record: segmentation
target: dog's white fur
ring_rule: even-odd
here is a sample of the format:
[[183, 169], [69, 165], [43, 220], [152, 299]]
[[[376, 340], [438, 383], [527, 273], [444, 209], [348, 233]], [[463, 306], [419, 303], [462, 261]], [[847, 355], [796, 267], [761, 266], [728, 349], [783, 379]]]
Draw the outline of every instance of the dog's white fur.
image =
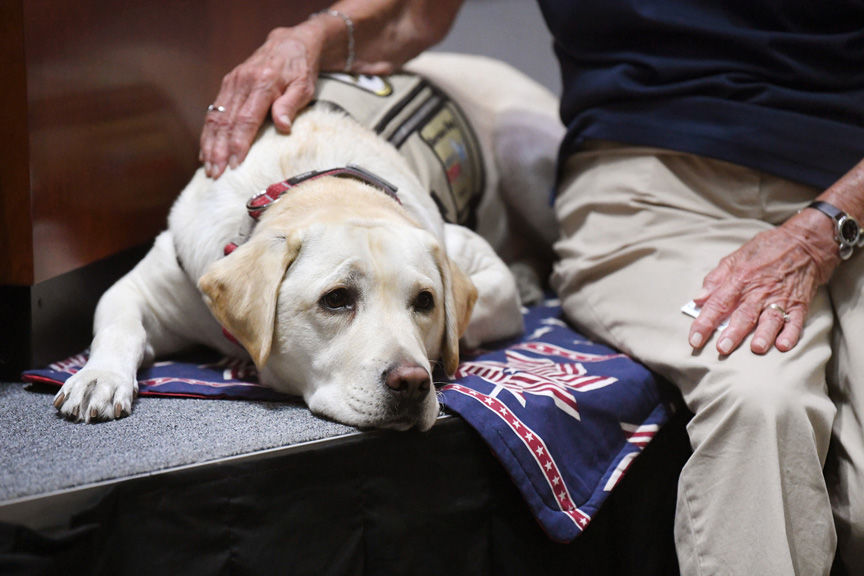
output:
[[[523, 329], [516, 280], [492, 247], [512, 259], [519, 256], [512, 230], [520, 225], [523, 244], [533, 237], [548, 246], [554, 226], [544, 191], [552, 185], [554, 149], [561, 133], [554, 96], [502, 62], [476, 57], [434, 54], [417, 59], [408, 68], [438, 83], [466, 112], [484, 148], [488, 189], [479, 208], [478, 233], [444, 222], [424, 186], [393, 147], [340, 113], [311, 108], [298, 116], [290, 136], [279, 135], [271, 126], [263, 130], [243, 164], [214, 182], [198, 171], [173, 206], [167, 227], [141, 262], [104, 294], [97, 307], [89, 363], [66, 382], [55, 398], [55, 405], [66, 418], [85, 421], [113, 419], [130, 413], [137, 388], [136, 373], [141, 364], [201, 343], [228, 355], [252, 357], [262, 382], [280, 391], [301, 395], [313, 412], [351, 425], [402, 429], [431, 427], [440, 409], [430, 382], [434, 362], [441, 360], [448, 375], [458, 366], [459, 342], [470, 347], [518, 334]], [[266, 211], [247, 241], [226, 258], [221, 251], [248, 223], [245, 203], [253, 193], [295, 174], [356, 163], [397, 186], [401, 205], [380, 191], [355, 179], [324, 177], [298, 185]], [[224, 337], [223, 327], [243, 346]]]

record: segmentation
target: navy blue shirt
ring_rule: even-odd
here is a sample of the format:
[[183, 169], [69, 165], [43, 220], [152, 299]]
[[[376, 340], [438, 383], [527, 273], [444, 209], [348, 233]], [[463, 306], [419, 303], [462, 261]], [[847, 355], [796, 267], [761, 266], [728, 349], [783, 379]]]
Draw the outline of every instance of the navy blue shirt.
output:
[[601, 139], [673, 149], [721, 159], [822, 188], [829, 186], [864, 157], [864, 0], [538, 0], [553, 36], [563, 79], [561, 114], [568, 131], [561, 155], [572, 153], [586, 139]]

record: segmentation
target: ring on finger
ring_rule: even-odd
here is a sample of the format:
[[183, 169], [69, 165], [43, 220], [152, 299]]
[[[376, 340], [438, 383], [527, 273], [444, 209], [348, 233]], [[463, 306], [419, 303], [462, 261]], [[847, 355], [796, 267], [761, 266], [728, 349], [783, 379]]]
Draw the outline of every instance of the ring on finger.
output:
[[768, 309], [774, 310], [780, 313], [784, 322], [788, 322], [790, 318], [788, 312], [784, 309], [777, 303], [772, 303], [767, 306], [767, 310]]
[[216, 112], [221, 113], [226, 111], [226, 108], [223, 106], [214, 104], [210, 104], [207, 108], [207, 112]]

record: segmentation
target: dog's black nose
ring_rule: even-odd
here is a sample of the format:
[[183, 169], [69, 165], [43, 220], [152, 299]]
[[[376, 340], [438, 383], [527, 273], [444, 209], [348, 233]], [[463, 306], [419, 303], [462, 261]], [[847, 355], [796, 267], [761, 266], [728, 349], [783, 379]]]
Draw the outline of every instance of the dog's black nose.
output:
[[429, 374], [426, 369], [416, 364], [410, 363], [404, 363], [392, 367], [385, 372], [384, 377], [384, 381], [389, 390], [394, 393], [406, 398], [419, 398], [424, 396], [431, 389], [431, 382]]

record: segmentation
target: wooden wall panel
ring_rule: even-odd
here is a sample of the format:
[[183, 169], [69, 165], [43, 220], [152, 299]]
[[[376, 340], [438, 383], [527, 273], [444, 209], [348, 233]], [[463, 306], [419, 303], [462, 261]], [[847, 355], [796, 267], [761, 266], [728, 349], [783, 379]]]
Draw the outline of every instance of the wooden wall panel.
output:
[[32, 283], [41, 282], [123, 250], [149, 241], [163, 226], [170, 204], [197, 167], [198, 139], [206, 106], [216, 94], [222, 75], [252, 52], [276, 23], [288, 24], [301, 20], [322, 2], [151, 0], [84, 0], [73, 3], [23, 0], [23, 19], [26, 71], [32, 214]]
[[0, 96], [0, 180], [0, 285], [5, 284], [27, 285], [33, 282], [32, 247], [32, 237], [29, 188], [29, 159], [27, 141], [27, 97], [24, 55], [23, 14], [21, 2], [3, 1], [0, 5]]

